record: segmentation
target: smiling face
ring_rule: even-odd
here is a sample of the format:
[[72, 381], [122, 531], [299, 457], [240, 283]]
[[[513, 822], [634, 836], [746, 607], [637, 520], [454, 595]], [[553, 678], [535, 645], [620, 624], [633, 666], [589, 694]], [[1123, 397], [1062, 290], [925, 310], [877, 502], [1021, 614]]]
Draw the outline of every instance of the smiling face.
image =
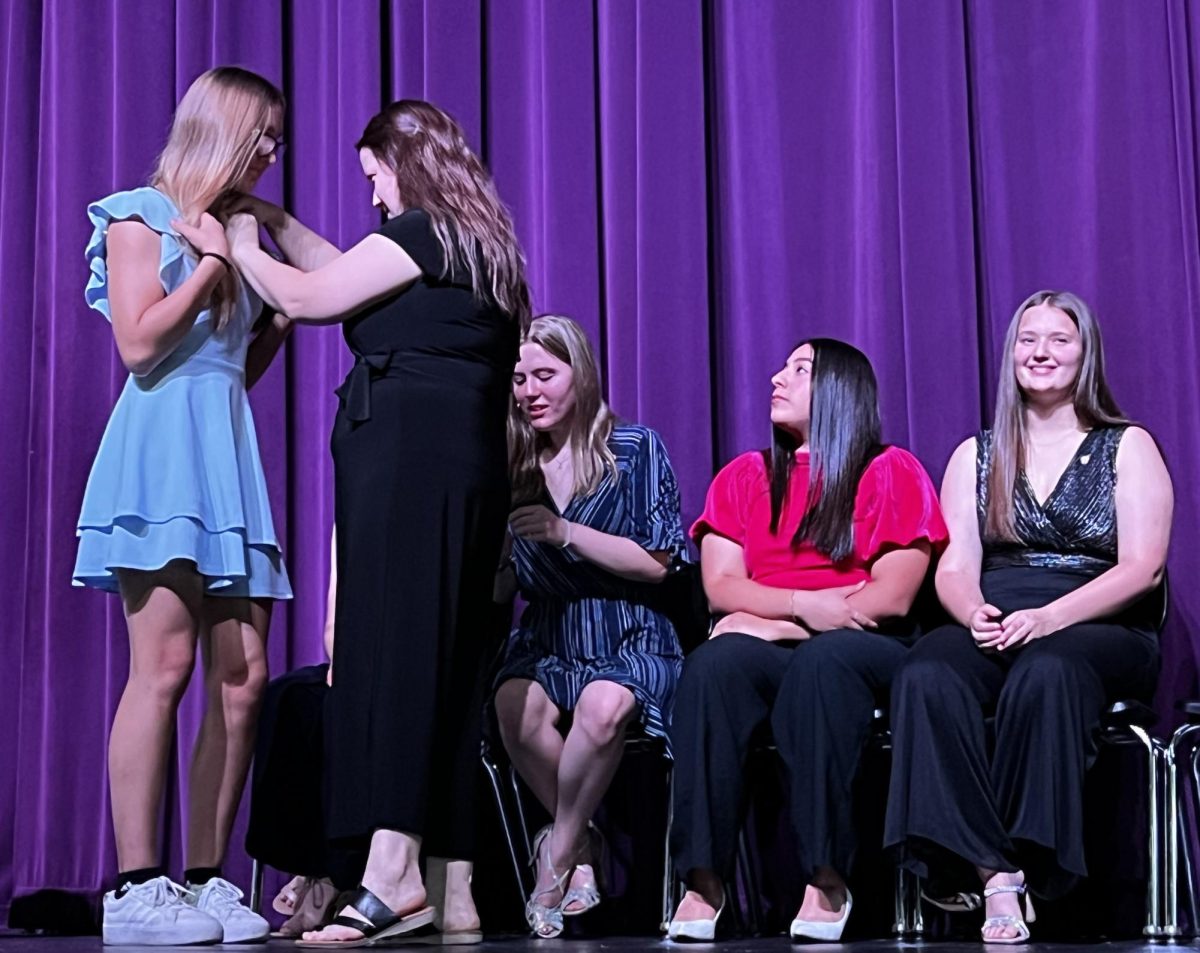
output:
[[1041, 304], [1028, 309], [1022, 314], [1013, 349], [1013, 361], [1017, 384], [1026, 397], [1041, 400], [1060, 400], [1072, 397], [1083, 359], [1083, 346], [1078, 327], [1064, 311], [1049, 304]]
[[814, 352], [812, 344], [803, 344], [792, 352], [783, 368], [771, 377], [772, 391], [770, 416], [772, 423], [801, 439], [806, 436], [810, 420], [811, 386]]
[[397, 177], [388, 166], [380, 162], [374, 152], [364, 147], [359, 152], [360, 161], [364, 174], [373, 187], [371, 205], [384, 211], [389, 219], [395, 217], [404, 211], [400, 198]]
[[518, 405], [536, 432], [548, 432], [570, 425], [575, 409], [575, 394], [573, 384], [573, 371], [570, 365], [551, 354], [538, 343], [526, 343], [520, 347], [520, 356], [513, 373], [513, 392]]
[[272, 165], [276, 163], [282, 147], [283, 116], [281, 111], [273, 110], [271, 118], [263, 132], [256, 136], [254, 156], [238, 184], [238, 191], [248, 194], [253, 191], [264, 172]]

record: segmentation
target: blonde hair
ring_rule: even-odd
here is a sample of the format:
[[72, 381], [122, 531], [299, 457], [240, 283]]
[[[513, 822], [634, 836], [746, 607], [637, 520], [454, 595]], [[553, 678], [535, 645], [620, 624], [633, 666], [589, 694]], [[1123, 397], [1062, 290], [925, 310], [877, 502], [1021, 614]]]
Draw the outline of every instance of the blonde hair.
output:
[[1072, 401], [1077, 418], [1084, 427], [1130, 424], [1130, 420], [1124, 416], [1110, 390], [1106, 379], [1103, 346], [1099, 325], [1087, 304], [1075, 294], [1063, 291], [1043, 290], [1030, 295], [1017, 308], [1005, 336], [991, 439], [990, 463], [987, 475], [987, 502], [984, 531], [985, 538], [1018, 542], [1013, 496], [1019, 471], [1025, 468], [1027, 456], [1026, 401], [1017, 381], [1014, 353], [1022, 318], [1030, 308], [1046, 305], [1064, 312], [1078, 329], [1082, 352], [1080, 368], [1073, 386]]
[[[522, 338], [521, 345], [536, 344], [572, 368], [572, 385], [575, 401], [569, 436], [574, 477], [573, 495], [586, 495], [596, 490], [606, 473], [617, 475], [616, 457], [606, 443], [617, 420], [603, 399], [595, 357], [583, 328], [576, 321], [564, 316], [547, 314], [534, 319]], [[514, 396], [510, 396], [508, 428], [510, 474], [514, 502], [527, 503], [536, 499], [546, 488], [539, 460], [539, 451], [545, 438], [535, 430]]]
[[[192, 83], [177, 106], [165, 146], [159, 156], [149, 184], [166, 194], [185, 215], [188, 210], [204, 210], [222, 218], [220, 205], [234, 193], [253, 161], [258, 142], [272, 122], [281, 122], [286, 102], [281, 92], [263, 77], [242, 68], [225, 66], [206, 71]], [[219, 330], [227, 323], [238, 294], [238, 275], [231, 273], [225, 275], [212, 296]]]
[[526, 262], [508, 210], [501, 200], [489, 171], [469, 146], [461, 126], [440, 108], [420, 100], [401, 100], [391, 104], [369, 121], [355, 148], [368, 150], [396, 175], [401, 204], [407, 209], [420, 207], [429, 215], [434, 233], [443, 251], [445, 275], [455, 266], [468, 273], [477, 299], [493, 301], [500, 309], [515, 319], [523, 331], [529, 326], [531, 307], [525, 272]]

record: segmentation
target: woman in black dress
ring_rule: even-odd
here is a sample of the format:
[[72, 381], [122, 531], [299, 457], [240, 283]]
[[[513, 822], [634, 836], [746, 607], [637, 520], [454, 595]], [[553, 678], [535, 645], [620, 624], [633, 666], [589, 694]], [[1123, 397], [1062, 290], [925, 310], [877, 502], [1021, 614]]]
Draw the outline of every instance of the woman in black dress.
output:
[[[1007, 333], [993, 428], [959, 445], [946, 470], [941, 503], [952, 535], [935, 577], [941, 602], [958, 624], [937, 629], [918, 642], [894, 679], [892, 691], [893, 766], [885, 840], [901, 849], [905, 866], [922, 876], [980, 876], [987, 909], [982, 935], [986, 943], [1024, 943], [1032, 915], [1026, 889], [1052, 900], [1085, 874], [1081, 806], [1085, 770], [1095, 756], [1094, 734], [1106, 704], [1123, 697], [1150, 697], [1160, 661], [1151, 593], [1162, 581], [1174, 502], [1170, 477], [1152, 436], [1123, 417], [1106, 384], [1099, 330], [1086, 304], [1068, 292], [1038, 292], [1020, 305]], [[984, 721], [994, 714], [995, 745], [989, 758]]]
[[361, 888], [333, 924], [305, 939], [325, 946], [400, 935], [435, 921], [419, 867], [419, 853], [453, 861], [460, 890], [448, 890], [441, 925], [448, 932], [475, 932], [479, 927], [464, 875], [474, 851], [473, 822], [487, 613], [509, 505], [505, 424], [509, 389], [520, 333], [530, 318], [523, 256], [493, 182], [453, 119], [429, 103], [404, 99], [372, 118], [357, 146], [364, 174], [373, 186], [373, 202], [389, 216], [384, 226], [344, 254], [283, 213], [259, 205], [259, 214], [295, 267], [277, 262], [259, 248], [254, 217], [234, 216], [229, 225], [232, 252], [253, 285], [280, 313], [311, 323], [341, 322], [356, 362], [342, 387], [333, 436], [338, 583], [333, 683], [326, 710], [328, 833], [336, 841], [371, 845]]

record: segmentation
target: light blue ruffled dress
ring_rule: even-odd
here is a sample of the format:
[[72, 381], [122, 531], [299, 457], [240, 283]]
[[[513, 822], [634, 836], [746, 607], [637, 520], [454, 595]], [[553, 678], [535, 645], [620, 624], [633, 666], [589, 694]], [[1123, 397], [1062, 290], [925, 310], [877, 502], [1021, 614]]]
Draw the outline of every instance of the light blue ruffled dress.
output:
[[[245, 388], [245, 361], [253, 323], [262, 303], [244, 283], [235, 312], [223, 329], [216, 331], [214, 312], [202, 311], [184, 341], [146, 377], [129, 376], [107, 425], [87, 483], [77, 530], [79, 546], [72, 584], [118, 592], [117, 568], [155, 570], [178, 558], [194, 562], [204, 579], [206, 595], [285, 599], [293, 595], [273, 525], [252, 415]], [[153, 187], [113, 194], [87, 208], [94, 230], [85, 252], [91, 271], [85, 294], [87, 303], [111, 321], [106, 268], [106, 234], [111, 222], [137, 219], [161, 235], [159, 274], [163, 289], [170, 294], [193, 272], [197, 262], [169, 225], [180, 213], [171, 200]]]

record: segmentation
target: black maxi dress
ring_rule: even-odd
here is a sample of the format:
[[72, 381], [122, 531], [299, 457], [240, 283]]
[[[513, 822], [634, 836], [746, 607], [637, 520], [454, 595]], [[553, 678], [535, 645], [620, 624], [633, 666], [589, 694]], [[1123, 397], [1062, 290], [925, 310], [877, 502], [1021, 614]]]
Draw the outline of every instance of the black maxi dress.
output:
[[422, 270], [418, 281], [345, 323], [343, 331], [356, 363], [338, 392], [340, 404], [332, 435], [338, 575], [333, 684], [326, 713], [326, 806], [330, 839], [364, 841], [379, 827], [419, 835], [430, 854], [471, 860], [475, 850], [474, 807], [490, 598], [510, 501], [505, 428], [508, 395], [520, 337], [517, 322], [493, 304], [475, 299], [467, 273], [443, 274], [443, 254], [425, 210], [411, 209], [384, 224], [379, 233], [399, 244]]

